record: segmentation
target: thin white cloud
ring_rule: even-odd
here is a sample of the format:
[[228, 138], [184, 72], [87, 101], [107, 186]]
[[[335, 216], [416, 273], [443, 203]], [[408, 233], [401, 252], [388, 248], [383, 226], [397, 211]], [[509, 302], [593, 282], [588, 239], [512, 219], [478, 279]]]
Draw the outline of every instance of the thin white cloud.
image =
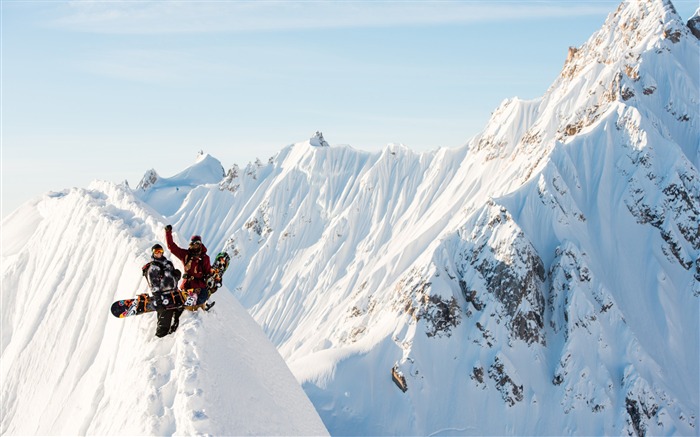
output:
[[115, 49], [99, 52], [86, 56], [84, 60], [77, 62], [78, 69], [100, 76], [135, 82], [163, 85], [181, 85], [186, 83], [218, 80], [224, 76], [231, 80], [244, 73], [243, 69], [229, 64], [213, 62], [205, 57], [196, 57], [186, 51], [170, 50], [135, 49]]
[[182, 82], [186, 74], [182, 69], [182, 65], [188, 65], [182, 62], [184, 54], [174, 52], [139, 50], [112, 50], [80, 62], [79, 66], [84, 70], [94, 74], [118, 79], [148, 83], [173, 84]]
[[345, 2], [323, 1], [223, 1], [206, 0], [202, 1], [94, 1], [83, 0], [66, 3], [63, 8], [56, 9], [58, 15], [51, 21], [52, 25], [69, 30], [85, 32], [129, 34], [173, 33], [230, 32], [363, 27], [382, 27], [480, 22], [497, 22], [552, 17], [596, 15], [605, 15], [614, 8], [615, 2], [490, 1], [351, 1]]

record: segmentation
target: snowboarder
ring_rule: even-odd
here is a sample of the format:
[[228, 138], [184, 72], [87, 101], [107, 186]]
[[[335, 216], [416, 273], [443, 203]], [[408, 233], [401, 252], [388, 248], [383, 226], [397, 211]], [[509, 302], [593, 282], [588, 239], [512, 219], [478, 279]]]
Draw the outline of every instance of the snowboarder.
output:
[[[164, 309], [162, 307], [168, 304], [168, 299], [172, 299], [172, 292], [176, 289], [178, 281], [180, 277], [180, 271], [174, 268], [173, 263], [164, 256], [164, 248], [159, 244], [155, 244], [151, 249], [152, 254], [151, 261], [147, 266], [145, 273], [156, 304], [157, 314], [157, 324], [155, 336], [159, 337], [163, 337], [177, 330], [180, 315], [175, 312], [182, 310], [176, 309]], [[173, 315], [178, 314], [174, 321], [173, 320]]]
[[[172, 254], [178, 258], [184, 264], [184, 270], [183, 281], [181, 285], [181, 289], [187, 291], [193, 290], [198, 296], [196, 306], [203, 305], [209, 299], [209, 294], [207, 284], [207, 279], [211, 274], [211, 264], [209, 256], [207, 254], [207, 249], [202, 243], [202, 239], [198, 234], [191, 237], [188, 249], [184, 249], [180, 247], [173, 241], [171, 225], [166, 225], [165, 232], [167, 245]], [[182, 308], [175, 313], [177, 321], [182, 312]]]

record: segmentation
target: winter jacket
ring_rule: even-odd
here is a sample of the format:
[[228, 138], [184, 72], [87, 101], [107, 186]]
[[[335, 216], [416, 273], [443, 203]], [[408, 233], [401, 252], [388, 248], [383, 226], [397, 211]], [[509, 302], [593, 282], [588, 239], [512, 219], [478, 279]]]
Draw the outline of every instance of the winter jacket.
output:
[[154, 295], [166, 291], [174, 290], [177, 285], [176, 275], [174, 266], [172, 262], [163, 257], [159, 259], [152, 256], [150, 264], [147, 271], [148, 281]]
[[185, 290], [194, 289], [207, 289], [206, 279], [211, 275], [211, 264], [206, 247], [202, 244], [199, 253], [191, 249], [184, 249], [175, 244], [172, 237], [172, 232], [166, 231], [166, 241], [169, 251], [182, 262], [184, 266], [183, 282], [180, 287]]

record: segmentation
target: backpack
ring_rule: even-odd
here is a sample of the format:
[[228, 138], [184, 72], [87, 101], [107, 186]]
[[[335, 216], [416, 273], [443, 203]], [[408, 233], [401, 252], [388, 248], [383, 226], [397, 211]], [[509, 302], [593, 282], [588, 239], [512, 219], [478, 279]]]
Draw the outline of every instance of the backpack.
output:
[[[148, 275], [148, 271], [153, 263], [153, 261], [151, 261], [142, 266], [142, 276], [145, 277], [150, 288], [153, 285], [150, 283], [150, 279]], [[179, 269], [174, 269], [173, 274], [174, 279], [176, 284], [181, 278], [182, 274]], [[163, 267], [159, 264], [155, 264], [161, 271], [160, 275], [162, 279], [163, 273]]]

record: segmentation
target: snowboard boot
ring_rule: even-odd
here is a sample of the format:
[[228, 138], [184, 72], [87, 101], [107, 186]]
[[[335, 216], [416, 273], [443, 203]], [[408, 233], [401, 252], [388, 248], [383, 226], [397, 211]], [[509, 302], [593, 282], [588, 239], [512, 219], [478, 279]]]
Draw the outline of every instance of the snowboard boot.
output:
[[173, 312], [172, 310], [159, 310], [158, 313], [156, 332], [155, 335], [160, 338], [164, 337], [170, 333], [170, 329]]

